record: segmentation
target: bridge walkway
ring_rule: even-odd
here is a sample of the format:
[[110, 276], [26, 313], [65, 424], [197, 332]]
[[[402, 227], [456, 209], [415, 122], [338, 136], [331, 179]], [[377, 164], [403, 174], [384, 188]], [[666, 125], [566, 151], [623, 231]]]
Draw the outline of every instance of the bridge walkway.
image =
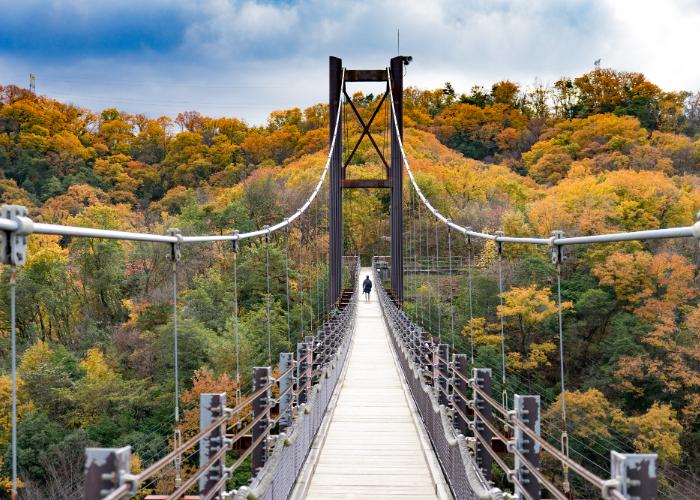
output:
[[[445, 493], [444, 479], [440, 470], [394, 356], [376, 293], [373, 289], [368, 303], [362, 295], [357, 307], [356, 328], [344, 379], [339, 386], [335, 407], [329, 409], [326, 422], [309, 460], [314, 461], [305, 493], [299, 497], [311, 499], [370, 498], [410, 498], [414, 499], [449, 498]], [[371, 274], [371, 268], [363, 268], [359, 280]]]

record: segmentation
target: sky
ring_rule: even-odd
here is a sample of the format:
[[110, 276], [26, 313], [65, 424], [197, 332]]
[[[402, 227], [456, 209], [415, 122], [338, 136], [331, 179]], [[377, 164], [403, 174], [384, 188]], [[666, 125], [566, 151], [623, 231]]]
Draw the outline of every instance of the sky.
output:
[[397, 55], [397, 29], [400, 32], [400, 54], [414, 57], [404, 79], [405, 85], [436, 89], [449, 80], [458, 92], [466, 92], [474, 85], [487, 86], [506, 78], [528, 88], [536, 81], [549, 85], [562, 76], [576, 76], [592, 69], [597, 58], [604, 67], [641, 72], [664, 89], [700, 91], [700, 72], [696, 67], [695, 51], [700, 44], [700, 0], [402, 0], [287, 0], [0, 0], [0, 83], [27, 86], [30, 72], [35, 74], [38, 93], [98, 111], [110, 107], [155, 117], [193, 109], [212, 117], [235, 116], [254, 124], [264, 123], [271, 110], [308, 106], [328, 99], [328, 55], [340, 56], [349, 69], [375, 69], [387, 67], [390, 58]]

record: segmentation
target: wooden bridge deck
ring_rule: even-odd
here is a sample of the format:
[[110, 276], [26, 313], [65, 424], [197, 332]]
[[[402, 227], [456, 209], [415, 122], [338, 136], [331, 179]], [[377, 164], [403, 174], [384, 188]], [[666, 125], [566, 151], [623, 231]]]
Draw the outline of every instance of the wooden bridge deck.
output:
[[[369, 303], [362, 297], [358, 304], [356, 330], [345, 375], [334, 408], [330, 408], [324, 433], [317, 438], [316, 450], [310, 456], [312, 470], [304, 491], [299, 497], [311, 499], [362, 498], [446, 498], [444, 481], [415, 409], [389, 343], [388, 333], [376, 294], [373, 290]], [[368, 268], [362, 270], [361, 279], [372, 272]]]

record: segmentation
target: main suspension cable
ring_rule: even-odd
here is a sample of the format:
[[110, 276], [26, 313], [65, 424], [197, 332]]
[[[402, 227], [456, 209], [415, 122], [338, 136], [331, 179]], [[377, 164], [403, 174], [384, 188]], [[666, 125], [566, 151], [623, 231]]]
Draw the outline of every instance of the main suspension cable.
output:
[[555, 245], [560, 246], [581, 244], [619, 242], [623, 241], [633, 241], [690, 237], [700, 236], [700, 221], [696, 222], [693, 226], [689, 226], [629, 232], [560, 238], [556, 238], [524, 237], [514, 237], [478, 232], [455, 223], [435, 209], [418, 185], [408, 162], [399, 128], [393, 96], [391, 72], [387, 68], [387, 79], [389, 83], [389, 98], [399, 150], [405, 168], [410, 180], [423, 204], [441, 221], [461, 233], [478, 238], [503, 242], [542, 245]]

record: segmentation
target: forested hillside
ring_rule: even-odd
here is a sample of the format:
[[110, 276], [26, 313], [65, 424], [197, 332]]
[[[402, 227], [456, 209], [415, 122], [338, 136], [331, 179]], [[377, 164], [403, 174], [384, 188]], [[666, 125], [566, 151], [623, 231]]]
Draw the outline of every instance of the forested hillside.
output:
[[[664, 91], [638, 74], [599, 68], [582, 76], [526, 89], [506, 80], [459, 96], [450, 84], [433, 91], [408, 88], [404, 95], [405, 144], [417, 181], [432, 203], [455, 221], [487, 232], [547, 236], [555, 229], [573, 235], [691, 225], [700, 206], [700, 102], [696, 94]], [[0, 88], [0, 201], [28, 206], [34, 221], [162, 233], [175, 226], [185, 234], [224, 233], [262, 228], [293, 213], [313, 189], [329, 152], [327, 105], [273, 112], [266, 126], [252, 126], [236, 118], [209, 118], [190, 110], [172, 118], [125, 114], [113, 108], [96, 113], [9, 86]], [[18, 271], [19, 411], [19, 464], [27, 498], [57, 497], [80, 486], [84, 446], [134, 446], [136, 468], [162, 455], [170, 444], [173, 429], [172, 288], [167, 246], [33, 235], [26, 264]], [[601, 467], [610, 448], [658, 453], [668, 484], [678, 480], [677, 475], [700, 470], [700, 320], [697, 241], [674, 240], [573, 247], [562, 270], [569, 414], [574, 457], [592, 467]], [[236, 391], [233, 339], [234, 300], [231, 246], [216, 244], [185, 248], [179, 276], [180, 370], [185, 435], [197, 428], [197, 394], [216, 390]], [[512, 386], [541, 394], [554, 439], [560, 421], [556, 310], [552, 288], [554, 273], [547, 250], [506, 244], [504, 312]], [[469, 322], [465, 275], [433, 281], [407, 279], [407, 309], [448, 333], [450, 314], [446, 301], [448, 286], [454, 289], [459, 349], [469, 351], [472, 331], [478, 365], [498, 367], [500, 351], [495, 246], [477, 244], [473, 319]], [[321, 319], [324, 302], [327, 242], [327, 211], [316, 206], [289, 233], [292, 343]], [[265, 312], [265, 242], [245, 243], [238, 259], [242, 384], [248, 384], [252, 366], [268, 363], [262, 332]], [[388, 255], [388, 193], [369, 189], [344, 192], [346, 254]], [[284, 260], [286, 239], [282, 237], [270, 241], [273, 352], [289, 350]], [[0, 405], [1, 488], [7, 488], [10, 431], [8, 303], [0, 301]], [[434, 227], [405, 186], [406, 237], [422, 241], [417, 260], [446, 250], [435, 246]], [[348, 176], [379, 177], [383, 166], [366, 140], [354, 157]], [[367, 121], [380, 96], [356, 93], [352, 99]], [[371, 128], [381, 146], [388, 149], [385, 111]], [[362, 132], [347, 113], [349, 143]], [[6, 298], [9, 270], [3, 269], [0, 292]], [[466, 255], [465, 241], [454, 241], [453, 254]], [[417, 301], [432, 303], [428, 319]]]

